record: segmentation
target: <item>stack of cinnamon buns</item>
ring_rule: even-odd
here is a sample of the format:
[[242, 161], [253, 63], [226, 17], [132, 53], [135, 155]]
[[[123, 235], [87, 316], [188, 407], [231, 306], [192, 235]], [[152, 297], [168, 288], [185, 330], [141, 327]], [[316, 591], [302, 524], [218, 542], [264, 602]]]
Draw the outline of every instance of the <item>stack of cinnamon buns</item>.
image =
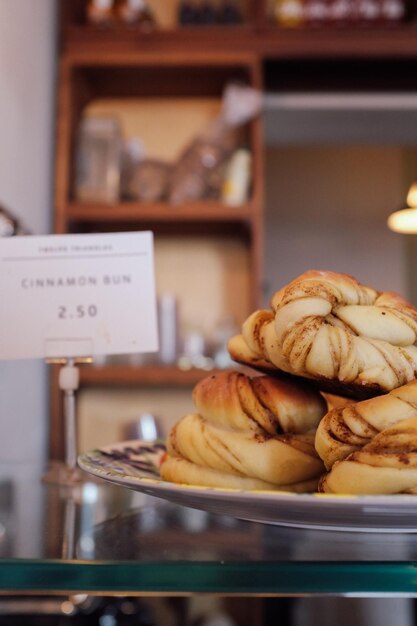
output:
[[210, 376], [198, 383], [193, 392], [195, 412], [182, 418], [171, 430], [167, 443], [167, 452], [161, 466], [161, 477], [167, 481], [196, 485], [251, 490], [269, 490], [347, 494], [382, 494], [417, 493], [417, 310], [396, 293], [378, 291], [363, 285], [349, 275], [326, 271], [307, 271], [273, 295], [270, 309], [255, 311], [243, 324], [241, 334], [231, 338], [228, 346], [231, 357], [251, 374], [235, 371]]

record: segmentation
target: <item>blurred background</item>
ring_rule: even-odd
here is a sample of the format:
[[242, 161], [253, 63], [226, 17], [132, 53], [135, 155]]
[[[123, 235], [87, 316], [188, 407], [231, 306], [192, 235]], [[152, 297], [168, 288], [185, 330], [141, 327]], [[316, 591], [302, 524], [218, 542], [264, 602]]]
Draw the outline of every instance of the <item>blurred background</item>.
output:
[[[378, 289], [398, 291], [417, 305], [415, 234], [393, 232], [387, 225], [388, 215], [406, 205], [407, 192], [417, 176], [417, 17], [413, 0], [38, 0], [0, 0], [0, 226], [2, 235], [151, 230], [155, 233], [155, 255], [161, 347], [158, 354], [100, 359], [82, 370], [78, 399], [79, 451], [142, 435], [141, 426], [149, 415], [161, 435], [192, 406], [191, 387], [209, 372], [231, 367], [225, 345], [251, 311], [266, 305], [275, 291], [308, 268], [343, 271]], [[49, 458], [63, 458], [62, 410], [56, 370], [39, 362], [0, 362], [0, 411], [3, 433], [0, 443], [0, 458], [6, 476], [12, 461], [14, 478], [29, 464], [43, 467]], [[21, 497], [37, 499], [21, 482]]]
[[[414, 89], [417, 52], [413, 3], [405, 0], [281, 0], [255, 3], [249, 0], [141, 1], [38, 0], [36, 10], [23, 0], [1, 2], [0, 75], [2, 86], [0, 204], [15, 219], [8, 234], [79, 233], [152, 229], [155, 235], [155, 259], [161, 346], [158, 354], [97, 358], [92, 366], [83, 368], [78, 399], [80, 451], [139, 435], [142, 416], [151, 415], [162, 433], [192, 407], [190, 389], [206, 372], [231, 367], [225, 345], [251, 311], [267, 305], [273, 292], [306, 269], [330, 269], [349, 273], [380, 290], [396, 290], [416, 303], [414, 236], [390, 231], [386, 218], [406, 203], [407, 192], [417, 172], [417, 96]], [[34, 362], [1, 363], [1, 414], [16, 414], [10, 434], [15, 445], [5, 445], [4, 457], [45, 460], [62, 456], [61, 399], [54, 370]], [[26, 423], [35, 424], [34, 440], [21, 441], [19, 433]]]

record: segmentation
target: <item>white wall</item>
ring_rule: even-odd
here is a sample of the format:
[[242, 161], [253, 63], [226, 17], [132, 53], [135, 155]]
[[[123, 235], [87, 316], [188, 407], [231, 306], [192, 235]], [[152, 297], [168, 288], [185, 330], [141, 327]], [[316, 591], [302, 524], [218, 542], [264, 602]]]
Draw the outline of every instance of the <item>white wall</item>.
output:
[[265, 294], [267, 301], [274, 291], [308, 269], [331, 270], [350, 273], [362, 282], [381, 290], [397, 291], [409, 298], [404, 245], [404, 238], [387, 230], [386, 219], [390, 212], [400, 204], [404, 193], [404, 150], [395, 146], [298, 146], [270, 148], [267, 153], [267, 205], [266, 209]]
[[[33, 234], [49, 233], [51, 220], [51, 184], [54, 107], [55, 27], [55, 0], [0, 0], [0, 203], [16, 214]], [[42, 463], [45, 457], [47, 425], [47, 382], [45, 365], [37, 362], [0, 362], [0, 463], [2, 468], [11, 468], [11, 462], [20, 464]], [[9, 332], [14, 330], [1, 328], [0, 334]]]

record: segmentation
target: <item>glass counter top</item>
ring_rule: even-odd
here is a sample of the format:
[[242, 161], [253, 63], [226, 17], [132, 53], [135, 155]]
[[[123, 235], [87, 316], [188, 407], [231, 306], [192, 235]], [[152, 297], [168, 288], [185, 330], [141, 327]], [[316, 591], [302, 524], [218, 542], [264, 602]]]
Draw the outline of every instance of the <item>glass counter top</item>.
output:
[[417, 596], [417, 533], [371, 533], [296, 529], [244, 521], [177, 505], [87, 476], [85, 482], [73, 488], [42, 483], [40, 469], [23, 464], [16, 467], [1, 468], [0, 495], [0, 594], [25, 593], [41, 594], [82, 592], [97, 593], [156, 594], [162, 595], [200, 593], [259, 595], [328, 594], [372, 595], [377, 594], [395, 594]]

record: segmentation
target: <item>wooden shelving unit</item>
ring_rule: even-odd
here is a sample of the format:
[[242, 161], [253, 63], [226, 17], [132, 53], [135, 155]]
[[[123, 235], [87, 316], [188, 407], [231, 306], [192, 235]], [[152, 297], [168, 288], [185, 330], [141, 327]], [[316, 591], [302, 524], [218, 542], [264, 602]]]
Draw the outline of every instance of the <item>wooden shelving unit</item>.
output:
[[175, 54], [185, 52], [217, 51], [221, 54], [237, 50], [256, 56], [262, 61], [268, 58], [279, 59], [317, 57], [339, 58], [343, 57], [374, 58], [408, 58], [417, 54], [417, 0], [407, 0], [406, 5], [407, 16], [398, 23], [387, 24], [383, 22], [335, 25], [311, 26], [306, 25], [295, 28], [284, 28], [277, 25], [271, 14], [271, 3], [267, 0], [246, 0], [246, 21], [240, 24], [227, 26], [222, 25], [164, 29], [143, 33], [133, 27], [124, 27], [116, 24], [108, 28], [98, 27], [85, 22], [84, 0], [63, 1], [63, 18], [65, 34], [60, 43], [64, 53], [77, 54], [81, 57], [94, 51], [107, 54], [111, 52], [135, 52], [141, 55], [168, 52]]
[[[346, 79], [352, 86], [361, 82], [361, 67], [366, 67], [366, 84], [385, 85], [380, 76], [384, 74], [387, 84], [408, 88], [413, 87], [417, 58], [417, 22], [411, 21], [390, 27], [287, 29], [277, 28], [267, 15], [267, 0], [246, 0], [247, 21], [237, 26], [189, 27], [142, 34], [134, 28], [119, 27], [99, 28], [85, 24], [85, 0], [61, 0], [60, 43], [56, 140], [55, 212], [54, 229], [56, 233], [140, 229], [148, 229], [171, 236], [182, 234], [238, 237], [245, 243], [249, 261], [251, 310], [261, 304], [263, 236], [263, 214], [264, 144], [261, 119], [257, 119], [247, 128], [247, 140], [253, 154], [252, 193], [245, 206], [227, 207], [214, 201], [190, 203], [174, 207], [164, 203], [121, 202], [110, 205], [76, 202], [73, 192], [73, 168], [77, 129], [86, 106], [98, 99], [122, 98], [220, 97], [224, 86], [230, 79], [243, 81], [262, 90], [265, 84], [279, 90], [313, 85], [317, 89], [329, 86], [337, 74], [336, 87]], [[183, 371], [173, 368], [108, 366], [82, 368], [81, 381], [83, 386], [192, 385], [207, 373], [200, 370]], [[55, 390], [52, 394], [50, 452], [52, 458], [62, 457], [60, 401]], [[374, 63], [379, 69], [373, 77]], [[398, 72], [399, 62], [405, 70]]]
[[98, 386], [149, 386], [153, 387], [162, 386], [179, 386], [183, 385], [190, 386], [194, 385], [204, 377], [218, 373], [219, 370], [205, 370], [193, 368], [188, 370], [184, 370], [174, 366], [144, 366], [138, 367], [127, 365], [107, 365], [102, 367], [94, 366], [83, 366], [80, 370], [81, 385]]
[[152, 221], [156, 223], [161, 222], [165, 223], [174, 221], [199, 223], [205, 225], [211, 222], [226, 222], [250, 225], [252, 218], [251, 204], [235, 207], [227, 207], [215, 202], [203, 201], [173, 207], [164, 203], [149, 203], [127, 202], [106, 206], [102, 204], [70, 203], [67, 207], [67, 217], [69, 221], [78, 223], [87, 222], [112, 222], [116, 221], [133, 222], [138, 224]]
[[[261, 120], [257, 119], [248, 125], [245, 134], [252, 153], [252, 188], [249, 200], [244, 206], [228, 207], [216, 201], [196, 202], [175, 206], [164, 203], [119, 202], [115, 204], [81, 203], [74, 196], [74, 160], [77, 130], [84, 112], [91, 102], [111, 99], [184, 98], [208, 98], [220, 100], [225, 85], [231, 80], [238, 80], [262, 90], [262, 70], [258, 56], [236, 44], [225, 51], [221, 44], [231, 35], [237, 42], [249, 36], [253, 26], [250, 22], [237, 27], [212, 29], [212, 42], [207, 46], [200, 32], [189, 32], [184, 38], [193, 40], [195, 48], [191, 54], [187, 46], [179, 45], [185, 34], [178, 31], [155, 33], [143, 39], [132, 29], [100, 29], [82, 23], [86, 4], [83, 0], [62, 0], [58, 93], [54, 229], [56, 233], [143, 229], [150, 229], [157, 235], [239, 238], [247, 252], [249, 270], [250, 308], [259, 306], [261, 292], [263, 232], [263, 146]], [[148, 367], [107, 366], [103, 367], [82, 367], [81, 372], [81, 386], [192, 386], [209, 373], [202, 370], [183, 371], [175, 367]], [[56, 383], [57, 371], [53, 370], [52, 379], [50, 457], [57, 458], [62, 456], [61, 402]]]
[[74, 29], [70, 32], [66, 50], [77, 50], [78, 59], [87, 58], [89, 54], [107, 50], [110, 42], [113, 51], [121, 54], [132, 51], [143, 54], [159, 53], [174, 50], [178, 53], [200, 51], [204, 48], [217, 50], [223, 53], [239, 50], [265, 58], [283, 59], [296, 58], [304, 58], [310, 56], [334, 58], [350, 57], [397, 58], [406, 58], [417, 54], [417, 25], [413, 22], [386, 27], [368, 26], [361, 28], [346, 27], [285, 29], [269, 25], [257, 30], [253, 27], [210, 27], [190, 29], [185, 33], [181, 29], [165, 32], [157, 32], [142, 36], [119, 29], [112, 33], [86, 27]]

